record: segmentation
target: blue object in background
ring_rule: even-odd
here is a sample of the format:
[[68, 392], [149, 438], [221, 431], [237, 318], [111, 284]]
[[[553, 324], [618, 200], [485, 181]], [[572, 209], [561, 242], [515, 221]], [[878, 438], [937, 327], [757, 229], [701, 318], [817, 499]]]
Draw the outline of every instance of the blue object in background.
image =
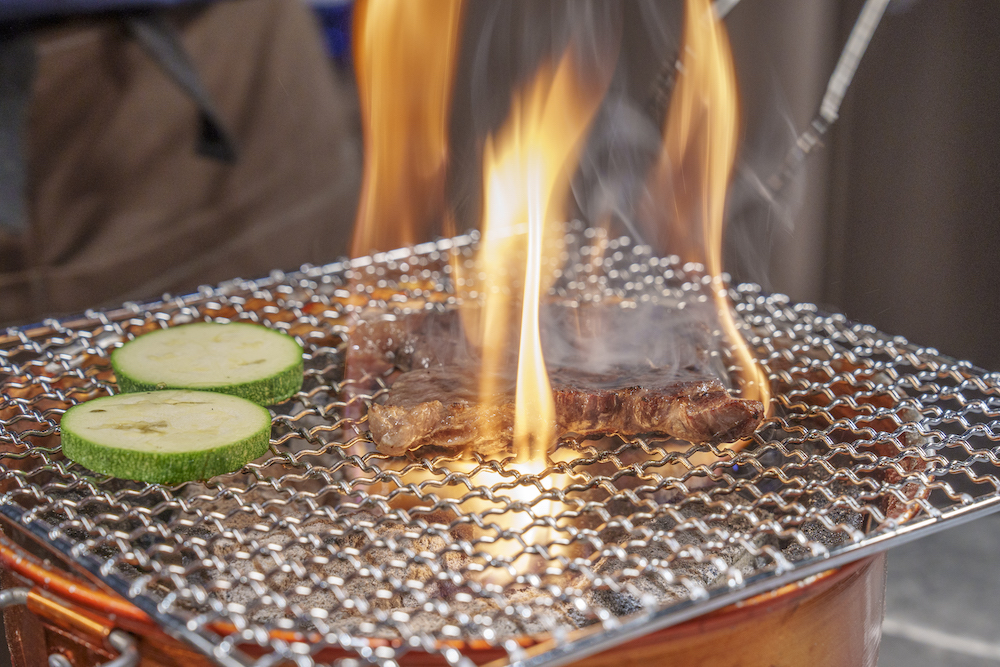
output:
[[319, 18], [330, 55], [339, 60], [346, 61], [350, 60], [353, 0], [307, 0]]

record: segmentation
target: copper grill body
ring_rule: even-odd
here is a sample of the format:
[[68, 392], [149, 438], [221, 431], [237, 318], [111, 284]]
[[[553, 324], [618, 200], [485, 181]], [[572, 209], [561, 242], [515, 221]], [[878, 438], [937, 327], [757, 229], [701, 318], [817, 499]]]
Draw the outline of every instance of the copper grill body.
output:
[[[460, 464], [443, 457], [401, 462], [377, 453], [367, 435], [365, 405], [388, 390], [357, 392], [344, 377], [344, 342], [359, 312], [454, 307], [460, 298], [451, 282], [451, 262], [471, 259], [476, 238], [464, 237], [257, 281], [235, 281], [188, 296], [9, 331], [0, 340], [0, 509], [6, 522], [135, 603], [165, 631], [224, 665], [269, 664], [283, 657], [305, 666], [350, 658], [388, 665], [427, 653], [461, 665], [476, 651], [532, 666], [575, 659], [1000, 507], [1000, 377], [839, 317], [744, 284], [730, 291], [747, 339], [770, 376], [773, 412], [742, 451], [642, 439], [567, 443], [568, 452], [536, 475], [526, 475], [496, 460]], [[294, 334], [307, 349], [305, 386], [293, 400], [274, 408], [271, 453], [233, 474], [171, 488], [98, 476], [62, 457], [58, 431], [60, 416], [72, 404], [117, 391], [107, 356], [114, 347], [151, 329], [199, 320], [258, 322]], [[547, 298], [570, 305], [591, 302], [672, 307], [703, 298], [707, 282], [696, 268], [651, 255], [649, 249], [574, 226], [568, 232], [570, 262]]]

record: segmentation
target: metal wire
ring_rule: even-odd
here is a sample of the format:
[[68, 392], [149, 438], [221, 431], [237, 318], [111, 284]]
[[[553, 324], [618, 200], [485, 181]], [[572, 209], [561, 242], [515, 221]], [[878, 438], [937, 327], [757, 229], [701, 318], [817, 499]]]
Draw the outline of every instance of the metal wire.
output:
[[[385, 312], [446, 311], [466, 298], [453, 270], [471, 260], [476, 238], [463, 237], [257, 281], [237, 281], [176, 299], [9, 330], [0, 339], [0, 511], [8, 522], [28, 532], [133, 601], [171, 633], [223, 664], [329, 664], [346, 659], [375, 664], [404, 664], [411, 653], [436, 653], [455, 666], [478, 656], [536, 665], [578, 657], [783, 583], [1000, 507], [1000, 377], [878, 331], [746, 284], [730, 289], [734, 308], [774, 390], [771, 414], [745, 449], [638, 438], [564, 442], [542, 470], [528, 473], [508, 462], [434, 455], [398, 460], [379, 453], [368, 436], [365, 407], [388, 391], [392, 376], [345, 376], [346, 340], [358, 317]], [[116, 392], [108, 355], [116, 346], [149, 330], [199, 320], [258, 322], [296, 336], [307, 350], [305, 384], [293, 400], [273, 408], [271, 452], [235, 473], [172, 488], [99, 476], [64, 458], [59, 445], [59, 418], [70, 405]], [[705, 300], [706, 280], [698, 267], [652, 256], [648, 248], [575, 225], [567, 232], [567, 263], [547, 300], [575, 308], [594, 304], [676, 311]]]

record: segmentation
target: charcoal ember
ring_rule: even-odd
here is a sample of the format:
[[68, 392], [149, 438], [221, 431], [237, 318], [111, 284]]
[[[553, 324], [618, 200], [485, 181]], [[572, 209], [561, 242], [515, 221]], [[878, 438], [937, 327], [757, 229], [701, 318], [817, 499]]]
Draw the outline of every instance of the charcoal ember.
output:
[[[763, 416], [763, 406], [759, 401], [734, 398], [718, 380], [689, 367], [675, 372], [653, 369], [633, 370], [619, 368], [602, 374], [571, 369], [550, 369], [556, 413], [556, 436], [574, 434], [587, 438], [615, 434], [625, 436], [646, 435], [669, 436], [696, 443], [733, 441], [751, 435]], [[398, 377], [384, 404], [370, 406], [369, 427], [380, 452], [396, 456], [425, 447], [452, 452], [470, 448], [486, 456], [511, 449], [514, 415], [514, 383], [510, 377], [501, 378], [499, 395], [479, 399], [475, 369], [462, 364], [413, 370]]]
[[[437, 633], [460, 618], [493, 617], [488, 626], [495, 639], [539, 635], [558, 627], [584, 627], [597, 620], [565, 599], [553, 604], [548, 586], [512, 585], [493, 595], [472, 594], [466, 582], [453, 583], [453, 577], [442, 577], [439, 572], [467, 572], [474, 558], [454, 545], [474, 539], [474, 529], [467, 524], [453, 525], [443, 533], [415, 532], [411, 526], [373, 514], [361, 512], [340, 518], [314, 517], [295, 523], [271, 523], [250, 512], [229, 518], [226, 531], [207, 541], [212, 558], [227, 563], [223, 586], [214, 585], [212, 595], [224, 603], [241, 605], [251, 623], [278, 625], [296, 609], [324, 609], [326, 626], [339, 633], [386, 639], [400, 639], [399, 623], [405, 623], [410, 632]], [[670, 535], [687, 549], [696, 548], [704, 552], [701, 561], [677, 557], [676, 544], [656, 537], [641, 545], [634, 534], [619, 527], [600, 533], [606, 544], [619, 546], [627, 561], [610, 555], [593, 562], [592, 573], [619, 579], [623, 569], [635, 567], [631, 561], [668, 563], [676, 581], [669, 582], [659, 574], [660, 566], [628, 579], [629, 588], [618, 591], [594, 588], [587, 576], [569, 572], [556, 576], [546, 574], [545, 583], [562, 590], [580, 590], [590, 609], [604, 608], [621, 617], [644, 609], [650, 599], [661, 605], [686, 599], [687, 591], [680, 579], [709, 588], [726, 576], [725, 568], [747, 573], [754, 557], [742, 542], [747, 539], [759, 548], [765, 538], [754, 535], [749, 521], [741, 516], [704, 520], [710, 534], [678, 525], [673, 518], [661, 516], [640, 525], [651, 532]], [[709, 506], [693, 502], [681, 514], [696, 520], [714, 513]], [[256, 582], [263, 577], [279, 597], [261, 596]], [[429, 523], [444, 526], [454, 517], [431, 514], [424, 517]], [[481, 639], [484, 626], [470, 625], [466, 639]], [[532, 609], [531, 617], [505, 614], [512, 606]], [[427, 604], [431, 600], [445, 602], [445, 606]], [[384, 622], [388, 611], [396, 622]], [[324, 583], [331, 581], [339, 582], [335, 588]], [[757, 512], [766, 521], [771, 516]]]
[[[828, 349], [814, 349], [808, 355], [825, 363], [795, 366], [785, 358], [775, 355], [771, 361], [776, 379], [775, 391], [793, 399], [791, 411], [783, 417], [785, 421], [826, 433], [823, 442], [803, 442], [797, 448], [810, 454], [825, 455], [831, 441], [848, 445], [860, 454], [896, 460], [893, 466], [879, 466], [864, 474], [880, 484], [900, 484], [906, 478], [913, 480], [901, 486], [902, 495], [884, 494], [879, 507], [887, 517], [900, 522], [911, 518], [921, 510], [915, 500], [926, 499], [930, 490], [917, 479], [915, 473], [926, 473], [936, 466], [934, 458], [904, 452], [930, 443], [929, 439], [918, 431], [904, 428], [906, 424], [918, 424], [922, 415], [905, 402], [902, 388], [885, 389], [894, 385], [893, 377], [873, 366], [872, 360], [831, 357]], [[849, 402], [840, 399], [846, 396], [853, 397]], [[808, 356], [801, 350], [798, 357]], [[835, 421], [844, 425], [835, 428]], [[842, 355], [844, 350], [834, 347]]]

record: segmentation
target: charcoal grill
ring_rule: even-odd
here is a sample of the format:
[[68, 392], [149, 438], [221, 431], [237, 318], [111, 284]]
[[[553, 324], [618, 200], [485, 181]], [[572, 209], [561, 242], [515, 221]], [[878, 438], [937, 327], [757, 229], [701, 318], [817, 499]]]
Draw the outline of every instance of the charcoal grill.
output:
[[[452, 266], [474, 257], [474, 234], [259, 280], [236, 280], [190, 295], [7, 330], [0, 340], [0, 512], [8, 530], [58, 558], [76, 576], [126, 597], [166, 633], [222, 665], [401, 663], [416, 655], [437, 655], [449, 665], [469, 664], [473, 652], [487, 650], [499, 663], [562, 664], [992, 511], [1000, 505], [1000, 376], [819, 309], [745, 283], [729, 290], [744, 335], [771, 379], [772, 412], [746, 447], [692, 446], [645, 438], [568, 443], [543, 471], [524, 472], [505, 462], [434, 457], [399, 462], [376, 452], [367, 434], [365, 406], [387, 391], [384, 379], [362, 392], [344, 377], [345, 339], [361, 313], [453, 308], [465, 297], [454, 284]], [[172, 488], [99, 476], [62, 457], [58, 421], [69, 405], [116, 392], [108, 354], [123, 342], [152, 329], [201, 320], [258, 322], [296, 336], [306, 350], [305, 386], [291, 401], [273, 408], [271, 453], [235, 473]], [[697, 266], [653, 255], [649, 248], [575, 224], [566, 229], [568, 262], [546, 299], [572, 305], [587, 302], [670, 308], [706, 299], [710, 281]]]

